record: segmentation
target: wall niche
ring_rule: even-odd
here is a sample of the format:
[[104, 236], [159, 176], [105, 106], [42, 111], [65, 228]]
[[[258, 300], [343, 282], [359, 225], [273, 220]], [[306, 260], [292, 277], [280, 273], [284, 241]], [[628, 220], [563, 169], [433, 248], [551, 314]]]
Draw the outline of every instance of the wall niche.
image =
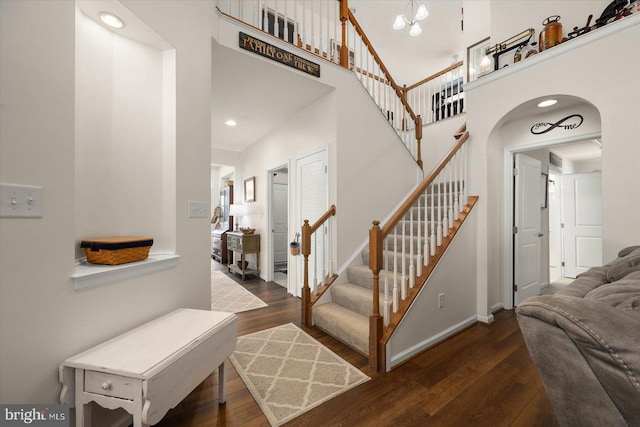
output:
[[[84, 255], [79, 247], [79, 241], [88, 238], [110, 236], [148, 236], [154, 239], [152, 254], [176, 254], [176, 140], [175, 136], [176, 74], [175, 49], [118, 2], [76, 2], [75, 145], [75, 221], [76, 259], [80, 265]], [[99, 14], [107, 6], [126, 23], [122, 30], [111, 30], [100, 22]]]

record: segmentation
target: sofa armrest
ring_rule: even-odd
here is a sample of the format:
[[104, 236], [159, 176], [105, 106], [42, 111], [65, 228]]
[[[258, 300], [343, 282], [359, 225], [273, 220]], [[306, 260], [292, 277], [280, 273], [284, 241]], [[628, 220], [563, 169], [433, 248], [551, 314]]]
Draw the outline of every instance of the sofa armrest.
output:
[[540, 372], [548, 394], [552, 400], [569, 400], [573, 409], [566, 407], [556, 410], [559, 421], [564, 416], [560, 412], [568, 411], [573, 423], [579, 418], [583, 425], [592, 425], [598, 414], [606, 414], [609, 419], [617, 419], [616, 412], [628, 425], [640, 425], [640, 318], [637, 312], [626, 312], [596, 301], [567, 296], [550, 295], [531, 298], [523, 302], [517, 309], [518, 319], [530, 353]]

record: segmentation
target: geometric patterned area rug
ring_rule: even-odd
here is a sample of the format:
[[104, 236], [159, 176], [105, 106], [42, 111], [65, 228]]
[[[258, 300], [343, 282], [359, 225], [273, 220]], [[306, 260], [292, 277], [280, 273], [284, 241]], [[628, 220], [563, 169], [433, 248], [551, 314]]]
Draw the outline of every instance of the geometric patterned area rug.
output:
[[213, 271], [211, 274], [211, 310], [234, 313], [251, 310], [268, 306], [266, 303], [228, 277], [223, 273], [219, 271]]
[[279, 426], [350, 389], [371, 379], [293, 324], [289, 324], [239, 337], [236, 348], [230, 359], [236, 369], [272, 426]]

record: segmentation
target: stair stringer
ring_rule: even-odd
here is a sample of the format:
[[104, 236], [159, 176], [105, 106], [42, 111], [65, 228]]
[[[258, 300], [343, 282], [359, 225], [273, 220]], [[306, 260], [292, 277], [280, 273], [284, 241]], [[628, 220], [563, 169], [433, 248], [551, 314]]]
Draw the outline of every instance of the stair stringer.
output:
[[[476, 286], [477, 266], [476, 261], [477, 237], [477, 218], [470, 212], [415, 298], [386, 343], [386, 371], [390, 371], [393, 367], [478, 321], [476, 301], [477, 297]], [[438, 297], [439, 293], [444, 293], [444, 308], [438, 308]]]

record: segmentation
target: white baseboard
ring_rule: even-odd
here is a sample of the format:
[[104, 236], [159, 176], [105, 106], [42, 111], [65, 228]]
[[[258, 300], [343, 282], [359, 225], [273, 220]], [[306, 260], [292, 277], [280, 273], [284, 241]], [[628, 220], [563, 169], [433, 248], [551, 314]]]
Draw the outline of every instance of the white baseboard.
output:
[[479, 315], [477, 316], [477, 320], [484, 323], [489, 324], [493, 323], [495, 320], [495, 319], [492, 313], [491, 315], [487, 316]]
[[490, 313], [495, 313], [500, 310], [504, 308], [504, 306], [502, 302], [499, 302], [491, 307], [490, 311], [492, 312]]
[[[387, 372], [394, 366], [423, 351], [467, 327], [473, 324], [479, 320], [479, 316], [472, 316], [433, 336], [417, 344], [394, 356], [392, 356], [387, 367]], [[388, 347], [386, 351], [390, 351]]]

